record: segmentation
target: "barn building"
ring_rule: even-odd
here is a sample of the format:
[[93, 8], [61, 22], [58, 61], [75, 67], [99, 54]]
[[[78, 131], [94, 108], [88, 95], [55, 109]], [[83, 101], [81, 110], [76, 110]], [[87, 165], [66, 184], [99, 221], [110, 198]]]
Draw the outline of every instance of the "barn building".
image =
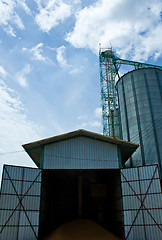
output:
[[121, 239], [147, 239], [151, 240], [155, 239], [160, 240], [162, 235], [161, 202], [162, 202], [160, 181], [158, 165], [153, 165], [137, 167], [127, 169], [123, 168], [126, 162], [139, 146], [130, 142], [83, 130], [78, 130], [72, 132], [23, 145], [24, 149], [34, 162], [38, 168], [29, 168], [25, 167], [4, 165], [1, 189], [0, 206], [0, 235], [1, 239], [14, 240], [27, 240], [43, 239], [64, 223], [78, 219], [90, 219], [97, 223], [105, 229], [115, 234]]

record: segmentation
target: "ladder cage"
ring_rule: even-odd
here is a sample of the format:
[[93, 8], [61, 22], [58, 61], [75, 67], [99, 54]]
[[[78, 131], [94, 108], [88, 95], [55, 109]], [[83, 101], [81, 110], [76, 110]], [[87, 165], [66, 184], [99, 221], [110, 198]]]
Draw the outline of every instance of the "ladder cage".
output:
[[115, 88], [116, 69], [113, 58], [114, 54], [111, 49], [107, 50], [108, 51], [102, 52], [100, 48], [99, 59], [100, 57], [100, 77], [101, 97], [102, 110], [103, 128], [103, 134], [108, 136], [115, 137], [119, 138], [119, 129], [118, 110], [118, 105], [117, 92]]

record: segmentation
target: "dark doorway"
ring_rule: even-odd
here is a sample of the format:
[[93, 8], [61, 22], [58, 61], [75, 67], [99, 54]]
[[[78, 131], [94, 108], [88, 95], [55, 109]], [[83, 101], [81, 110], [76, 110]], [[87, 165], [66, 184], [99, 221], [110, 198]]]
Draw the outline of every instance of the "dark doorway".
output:
[[80, 218], [85, 219], [90, 219], [96, 222], [105, 228], [113, 233], [117, 234], [121, 237], [123, 231], [122, 227], [123, 223], [122, 217], [119, 217], [121, 210], [122, 205], [121, 204], [120, 174], [119, 170], [111, 170], [97, 169], [95, 170], [43, 170], [42, 177], [41, 202], [40, 214], [39, 235], [39, 239], [42, 239], [53, 231], [61, 225], [69, 221], [75, 220]]

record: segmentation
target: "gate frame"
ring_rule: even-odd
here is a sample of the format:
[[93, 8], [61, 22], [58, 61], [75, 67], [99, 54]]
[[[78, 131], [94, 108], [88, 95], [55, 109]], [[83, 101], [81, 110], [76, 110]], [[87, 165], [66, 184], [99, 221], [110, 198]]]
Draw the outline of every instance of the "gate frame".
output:
[[[149, 190], [152, 183], [153, 179], [159, 179], [160, 186], [161, 186], [160, 177], [159, 167], [158, 164], [154, 164], [150, 165], [140, 166], [135, 167], [120, 169], [123, 170], [127, 170], [131, 169], [136, 168], [138, 173], [138, 179], [136, 180], [132, 180], [131, 182], [139, 181], [139, 186], [140, 194], [137, 194], [133, 187], [131, 186], [130, 182], [130, 180], [127, 179], [122, 172], [123, 171], [120, 171], [121, 175], [124, 179], [125, 181], [120, 180], [122, 185], [122, 182], [127, 182], [128, 186], [130, 187], [134, 194], [134, 195], [131, 196], [136, 196], [137, 198], [140, 202], [140, 207], [138, 209], [133, 221], [127, 234], [125, 238], [125, 240], [127, 240], [133, 227], [138, 215], [141, 210], [143, 211], [142, 207], [144, 207], [144, 208], [150, 216], [154, 222], [157, 227], [161, 230], [162, 233], [162, 229], [161, 227], [157, 222], [149, 211], [147, 207], [145, 206], [144, 202], [148, 193]], [[155, 166], [155, 168], [152, 177], [148, 179], [140, 179], [139, 172], [139, 170], [138, 169], [142, 167], [148, 167], [151, 166]], [[143, 181], [150, 180], [150, 182], [145, 193], [146, 194], [142, 194], [141, 191], [141, 183], [140, 185], [141, 180]], [[143, 226], [144, 226], [144, 230], [145, 238], [147, 240], [145, 225], [145, 223], [140, 225]], [[154, 178], [155, 174], [158, 170], [158, 174], [159, 178]], [[143, 199], [138, 196], [140, 196], [144, 195]], [[143, 223], [144, 221], [144, 217], [142, 213], [143, 219]], [[161, 194], [162, 192], [162, 187], [161, 189]], [[151, 193], [154, 194], [158, 194], [156, 193]], [[162, 208], [158, 208], [156, 209], [160, 209]], [[124, 212], [125, 212], [124, 208], [123, 211]], [[131, 209], [129, 210], [133, 210], [135, 209]], [[123, 194], [122, 197], [123, 199]], [[125, 228], [125, 225], [124, 226]]]
[[[6, 171], [8, 177], [7, 181], [8, 180], [10, 181], [13, 188], [16, 194], [11, 194], [16, 196], [18, 196], [17, 197], [19, 201], [17, 205], [12, 209], [8, 209], [12, 211], [12, 212], [7, 219], [7, 220], [3, 226], [2, 224], [2, 227], [0, 231], [0, 235], [4, 229], [7, 225], [13, 215], [19, 206], [21, 206], [23, 211], [22, 212], [24, 212], [29, 223], [30, 228], [31, 227], [36, 238], [37, 239], [38, 239], [38, 235], [35, 231], [33, 226], [27, 213], [27, 210], [29, 209], [25, 209], [24, 205], [23, 205], [22, 201], [25, 197], [29, 191], [40, 175], [41, 173], [42, 175], [42, 169], [36, 168], [27, 167], [23, 166], [5, 165], [4, 164], [3, 171], [3, 175], [4, 177], [4, 172]], [[23, 168], [23, 175], [24, 177], [24, 170], [25, 168], [30, 169], [36, 169], [40, 170], [38, 174], [37, 175], [34, 180], [30, 181], [31, 183], [31, 185], [30, 185], [24, 195], [21, 191], [21, 198], [19, 195], [13, 182], [13, 178], [12, 180], [7, 169], [6, 170], [6, 166], [13, 167]], [[2, 195], [1, 190], [2, 192], [3, 179], [5, 179], [2, 176], [2, 181], [1, 185], [0, 196]], [[22, 180], [18, 180], [23, 183], [24, 181], [23, 177], [22, 176]], [[15, 227], [17, 226], [19, 232], [19, 223], [18, 225], [14, 225]], [[18, 240], [18, 235], [17, 238]], [[19, 211], [21, 212], [21, 210]], [[40, 196], [41, 198], [41, 195]], [[38, 226], [39, 228], [39, 225]]]

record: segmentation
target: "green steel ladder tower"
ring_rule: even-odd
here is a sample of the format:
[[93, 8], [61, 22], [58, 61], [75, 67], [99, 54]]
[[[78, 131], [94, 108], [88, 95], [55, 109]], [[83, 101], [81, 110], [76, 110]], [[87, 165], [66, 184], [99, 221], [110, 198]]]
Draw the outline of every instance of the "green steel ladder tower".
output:
[[115, 87], [115, 83], [116, 75], [119, 79], [119, 73], [118, 71], [121, 64], [130, 65], [135, 67], [135, 69], [149, 67], [158, 68], [162, 69], [162, 66], [160, 66], [133, 61], [122, 59], [119, 58], [115, 56], [113, 50], [112, 52], [112, 48], [106, 49], [104, 49], [100, 47], [99, 52], [100, 74], [100, 79], [101, 97], [102, 113], [103, 129], [103, 133], [104, 135], [113, 137], [120, 138], [119, 123], [118, 110], [119, 106], [118, 105], [118, 101], [117, 92]]
[[112, 51], [112, 49], [108, 49], [105, 51], [101, 51], [101, 47], [99, 52], [100, 68], [100, 77], [101, 97], [102, 112], [103, 126], [103, 134], [109, 136], [115, 137], [119, 137], [119, 131], [118, 110], [118, 106], [117, 93], [115, 87], [116, 68], [115, 67], [113, 63], [114, 55]]

